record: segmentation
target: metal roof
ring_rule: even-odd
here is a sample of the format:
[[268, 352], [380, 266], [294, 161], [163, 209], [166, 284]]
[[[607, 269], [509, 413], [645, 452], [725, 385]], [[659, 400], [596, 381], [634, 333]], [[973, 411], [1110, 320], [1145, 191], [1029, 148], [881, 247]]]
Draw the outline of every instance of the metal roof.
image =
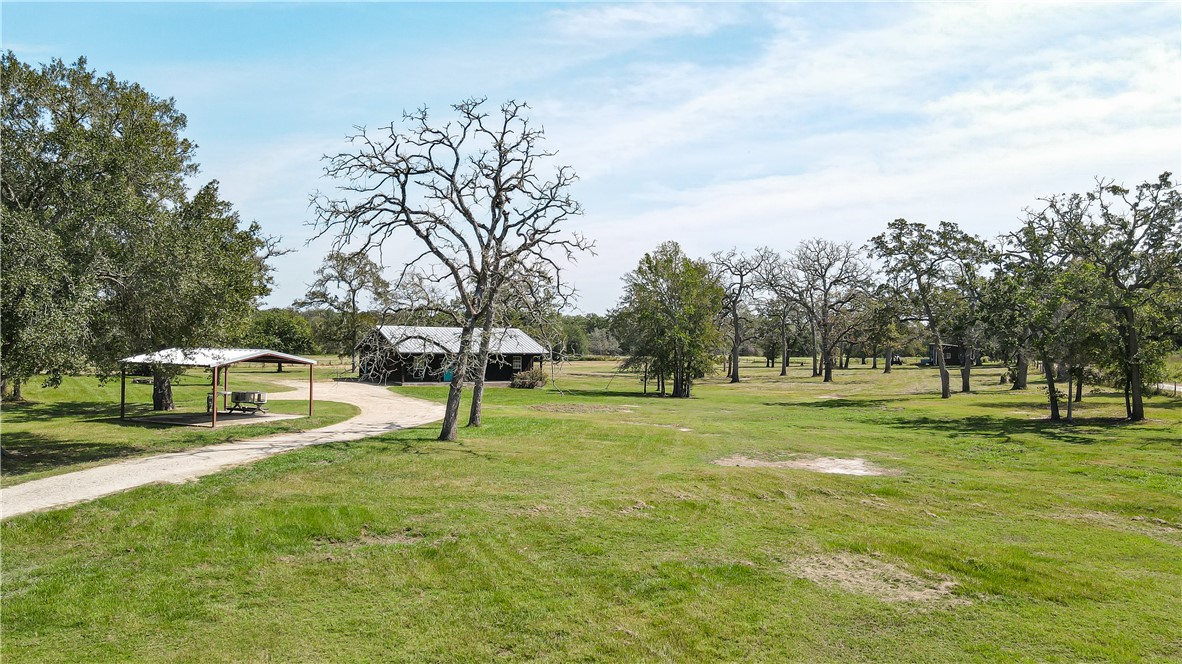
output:
[[157, 364], [179, 366], [218, 367], [245, 361], [272, 362], [312, 365], [317, 364], [316, 360], [265, 349], [179, 348], [170, 348], [150, 353], [142, 354], [122, 359], [120, 362], [126, 364]]
[[[419, 353], [458, 353], [462, 329], [457, 327], [403, 326], [386, 325], [376, 328], [392, 345], [396, 352], [412, 354]], [[490, 340], [490, 353], [497, 354], [547, 355], [550, 351], [518, 328], [492, 328]], [[483, 330], [475, 330], [474, 349], [478, 348]]]

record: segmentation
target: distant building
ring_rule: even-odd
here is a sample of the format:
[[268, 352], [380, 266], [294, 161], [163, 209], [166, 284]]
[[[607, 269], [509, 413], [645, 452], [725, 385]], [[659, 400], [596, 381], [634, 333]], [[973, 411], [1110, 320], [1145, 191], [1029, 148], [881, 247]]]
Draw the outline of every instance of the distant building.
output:
[[[958, 366], [962, 364], [962, 356], [960, 347], [956, 345], [951, 345], [945, 344], [943, 347], [945, 366]], [[929, 344], [929, 360], [933, 366], [938, 365], [938, 359], [936, 353], [936, 344]]]
[[[460, 345], [461, 327], [399, 326], [387, 325], [374, 328], [359, 344], [359, 375], [364, 380], [393, 384], [431, 382], [449, 382]], [[543, 358], [549, 355], [549, 350], [518, 328], [494, 328], [490, 335], [490, 355], [484, 378], [489, 381], [509, 381], [516, 372], [529, 370], [540, 364]], [[479, 350], [481, 331], [477, 329], [473, 344], [473, 351]]]

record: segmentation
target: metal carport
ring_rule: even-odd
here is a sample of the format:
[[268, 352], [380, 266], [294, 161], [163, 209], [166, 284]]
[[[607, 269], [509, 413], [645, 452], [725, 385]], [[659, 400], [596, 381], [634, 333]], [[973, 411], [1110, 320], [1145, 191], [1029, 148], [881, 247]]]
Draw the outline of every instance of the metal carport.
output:
[[269, 362], [307, 365], [309, 369], [308, 377], [309, 385], [308, 414], [310, 418], [313, 414], [313, 367], [317, 364], [316, 360], [265, 349], [171, 348], [121, 359], [120, 419], [125, 419], [126, 403], [126, 383], [127, 365], [139, 364], [196, 367], [212, 369], [211, 394], [213, 398], [213, 407], [211, 411], [211, 428], [216, 428], [218, 409], [216, 401], [219, 381], [222, 383], [223, 409], [227, 406], [229, 366], [241, 362]]

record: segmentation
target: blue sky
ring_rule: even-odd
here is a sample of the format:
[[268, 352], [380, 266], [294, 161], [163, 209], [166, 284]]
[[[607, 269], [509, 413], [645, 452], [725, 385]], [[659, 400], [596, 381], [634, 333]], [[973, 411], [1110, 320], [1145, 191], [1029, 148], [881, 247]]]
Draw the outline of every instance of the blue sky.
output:
[[[354, 125], [380, 126], [423, 104], [442, 114], [450, 103], [472, 96], [527, 100], [560, 157], [582, 176], [574, 192], [587, 210], [576, 224], [599, 248], [569, 270], [585, 311], [603, 312], [617, 302], [622, 274], [662, 240], [677, 239], [691, 255], [767, 245], [785, 252], [812, 235], [861, 244], [896, 216], [931, 223], [945, 218], [988, 237], [1014, 227], [1022, 210], [1043, 195], [1087, 189], [1097, 175], [1131, 183], [1182, 170], [1182, 17], [1178, 3], [1081, 4], [925, 3], [889, 4], [309, 4], [28, 4], [4, 2], [2, 44], [29, 63], [86, 56], [92, 68], [137, 82], [159, 97], [173, 97], [190, 122], [186, 136], [197, 143], [202, 180], [219, 179], [226, 199], [298, 252], [278, 259], [272, 305], [283, 306], [302, 295], [329, 243], [310, 239], [308, 197], [333, 185], [321, 177], [321, 155], [341, 150]], [[413, 249], [409, 239], [382, 252], [393, 267]]]

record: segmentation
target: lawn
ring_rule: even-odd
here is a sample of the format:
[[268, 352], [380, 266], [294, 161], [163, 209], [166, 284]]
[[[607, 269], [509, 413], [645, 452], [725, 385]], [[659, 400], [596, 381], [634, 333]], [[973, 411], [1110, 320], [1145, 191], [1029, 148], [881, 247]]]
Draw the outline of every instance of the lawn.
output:
[[[787, 379], [751, 364], [739, 386], [715, 377], [698, 385], [691, 401], [644, 397], [632, 376], [614, 376], [609, 363], [572, 363], [547, 390], [488, 390], [485, 428], [461, 431], [460, 443], [437, 443], [434, 427], [300, 450], [179, 486], [150, 486], [68, 509], [10, 519], [3, 524], [3, 657], [12, 661], [483, 661], [487, 660], [766, 661], [1124, 661], [1182, 659], [1182, 401], [1154, 397], [1147, 405], [1148, 423], [1122, 424], [1119, 394], [1086, 394], [1075, 426], [1049, 424], [1038, 389], [1016, 394], [997, 384], [1000, 368], [976, 371], [973, 394], [937, 399], [934, 371], [905, 367], [888, 376], [857, 365], [824, 385], [795, 366]], [[739, 455], [764, 464], [816, 457], [862, 458], [894, 474], [856, 477], [777, 467], [724, 467], [710, 462]], [[442, 401], [442, 387], [406, 387], [400, 393]]]
[[[216, 430], [139, 422], [135, 418], [151, 414], [151, 384], [134, 384], [132, 376], [127, 379], [127, 420], [119, 420], [119, 379], [104, 383], [93, 377], [68, 377], [58, 388], [45, 388], [33, 380], [24, 388], [25, 403], [4, 405], [2, 432], [4, 449], [14, 454], [3, 462], [0, 487], [124, 458], [189, 449], [216, 443], [326, 426], [349, 418], [358, 411], [352, 405], [316, 400], [313, 416], [264, 424], [223, 427]], [[231, 390], [290, 391], [290, 387], [275, 383], [273, 379], [306, 380], [306, 368], [277, 374], [274, 365], [238, 365], [231, 369]], [[210, 389], [208, 373], [195, 370], [174, 379], [174, 400], [179, 412], [205, 412], [205, 401]], [[270, 411], [278, 413], [307, 414], [307, 402], [276, 399], [267, 404]], [[315, 372], [318, 379], [328, 379], [333, 369]]]

